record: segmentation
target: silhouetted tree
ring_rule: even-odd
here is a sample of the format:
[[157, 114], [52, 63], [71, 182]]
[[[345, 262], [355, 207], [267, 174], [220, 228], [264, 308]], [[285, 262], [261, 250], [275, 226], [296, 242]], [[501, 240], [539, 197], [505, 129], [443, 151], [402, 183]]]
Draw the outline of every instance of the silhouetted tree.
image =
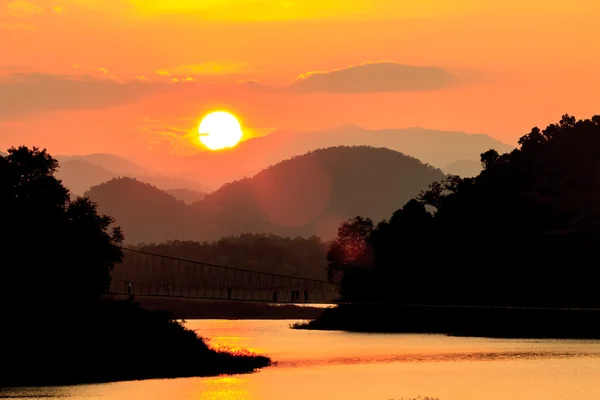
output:
[[124, 238], [118, 227], [109, 228], [114, 220], [96, 212], [96, 205], [88, 199], [82, 197], [71, 202], [68, 190], [54, 176], [59, 164], [46, 151], [35, 148], [20, 147], [10, 149], [7, 156], [0, 158], [0, 211], [4, 229], [2, 275], [2, 296], [13, 301], [9, 304], [2, 300], [2, 307], [12, 309], [25, 304], [26, 300], [37, 309], [52, 307], [57, 311], [74, 307], [83, 307], [97, 300], [109, 287], [111, 271], [114, 265], [122, 259], [122, 252], [119, 246]]
[[371, 219], [358, 216], [342, 223], [338, 229], [338, 236], [331, 244], [327, 254], [328, 272], [329, 279], [333, 279], [337, 271], [352, 268], [363, 268], [372, 265], [372, 254], [369, 241], [369, 238], [374, 229], [374, 225]]
[[[8, 155], [0, 157], [0, 215], [3, 225], [0, 301], [2, 324], [2, 339], [0, 346], [3, 362], [11, 367], [0, 373], [0, 387], [68, 384], [165, 377], [214, 375], [223, 373], [250, 372], [255, 368], [270, 365], [267, 357], [228, 354], [212, 350], [192, 331], [187, 329], [167, 313], [143, 310], [135, 302], [98, 299], [109, 287], [113, 266], [123, 258], [120, 245], [124, 237], [118, 227], [110, 228], [114, 220], [98, 213], [95, 204], [86, 198], [69, 199], [69, 193], [54, 176], [59, 164], [43, 150], [21, 147], [10, 149]], [[106, 368], [106, 354], [124, 355], [127, 360]]]
[[499, 156], [498, 152], [493, 149], [491, 149], [481, 154], [481, 162], [483, 169], [486, 169], [490, 167], [498, 160]]
[[[362, 276], [355, 279], [344, 277], [342, 284], [353, 288], [342, 292], [354, 294], [368, 292], [371, 299], [390, 301], [478, 304], [587, 306], [600, 304], [597, 286], [600, 276], [600, 137], [600, 117], [579, 121], [567, 114], [556, 124], [552, 124], [543, 130], [534, 128], [519, 140], [520, 147], [507, 154], [500, 155], [492, 149], [480, 155], [484, 170], [475, 178], [463, 179], [452, 176], [434, 184], [416, 199], [409, 202], [390, 219], [377, 225], [368, 238], [375, 260], [369, 280]], [[358, 290], [375, 285], [382, 290]]]

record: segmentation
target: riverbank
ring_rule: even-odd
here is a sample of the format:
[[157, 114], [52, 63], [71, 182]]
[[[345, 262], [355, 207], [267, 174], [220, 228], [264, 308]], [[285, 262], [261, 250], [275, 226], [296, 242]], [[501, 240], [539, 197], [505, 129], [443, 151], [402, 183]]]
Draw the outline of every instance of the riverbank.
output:
[[341, 305], [324, 311], [321, 316], [309, 322], [295, 325], [294, 329], [327, 330], [372, 333], [427, 333], [469, 337], [512, 338], [583, 339], [600, 339], [600, 310], [564, 309], [528, 309], [514, 308], [444, 307], [422, 306]]
[[22, 316], [3, 327], [3, 363], [8, 366], [0, 376], [0, 387], [33, 386], [54, 386], [165, 378], [213, 376], [225, 374], [250, 373], [272, 364], [270, 358], [241, 350], [234, 354], [211, 349], [196, 333], [186, 328], [167, 313], [147, 310], [130, 301], [101, 301], [94, 309], [86, 309], [84, 313], [61, 315], [59, 309], [53, 316], [49, 313]]
[[[177, 319], [228, 319], [232, 320], [245, 319], [270, 319], [274, 320], [291, 319], [297, 320], [301, 319], [312, 320], [318, 318], [327, 307], [312, 305], [274, 304], [258, 302], [252, 302], [221, 300], [212, 300], [188, 298], [174, 298], [155, 296], [135, 296], [134, 301], [144, 309], [159, 311], [167, 311]], [[125, 300], [128, 296], [112, 296], [111, 298], [118, 300]]]

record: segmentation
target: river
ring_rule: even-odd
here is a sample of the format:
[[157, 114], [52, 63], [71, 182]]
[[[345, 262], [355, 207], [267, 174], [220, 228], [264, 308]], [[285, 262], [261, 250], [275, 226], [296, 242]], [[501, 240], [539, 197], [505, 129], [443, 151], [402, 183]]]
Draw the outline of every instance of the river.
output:
[[[203, 336], [211, 338], [210, 344], [216, 347], [245, 348], [271, 356], [279, 364], [254, 374], [223, 377], [141, 381], [49, 388], [23, 388], [0, 390], [0, 398], [75, 400], [107, 399], [122, 400], [375, 400], [406, 399], [429, 396], [441, 400], [567, 400], [600, 398], [600, 341], [556, 340], [509, 340], [449, 337], [438, 335], [368, 334], [295, 330], [288, 328], [295, 321], [245, 320], [191, 320], [186, 324]], [[127, 362], [116, 353], [111, 362]]]

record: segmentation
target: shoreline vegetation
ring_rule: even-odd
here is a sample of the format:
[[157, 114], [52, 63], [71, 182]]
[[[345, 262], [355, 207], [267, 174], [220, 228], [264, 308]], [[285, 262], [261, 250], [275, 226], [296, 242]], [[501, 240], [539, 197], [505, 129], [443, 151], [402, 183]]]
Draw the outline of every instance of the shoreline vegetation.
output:
[[[273, 304], [269, 303], [222, 300], [215, 300], [188, 298], [170, 298], [158, 296], [146, 296], [136, 295], [134, 301], [146, 310], [167, 311], [175, 318], [184, 320], [193, 319], [214, 319], [245, 320], [256, 319], [285, 320], [312, 320], [319, 317], [327, 307], [315, 307], [310, 305], [300, 306], [292, 304]], [[116, 300], [128, 298], [126, 295], [115, 295], [106, 297]]]
[[96, 203], [84, 197], [72, 199], [69, 192], [55, 176], [59, 164], [44, 149], [22, 147], [9, 149], [7, 155], [0, 156], [0, 211], [5, 231], [11, 233], [3, 239], [2, 279], [6, 284], [0, 292], [0, 312], [3, 318], [1, 349], [4, 368], [0, 378], [0, 387], [51, 386], [149, 379], [248, 373], [273, 364], [270, 358], [245, 351], [227, 352], [212, 349], [193, 331], [186, 328], [168, 312], [144, 309], [130, 299], [114, 300], [105, 296], [109, 289], [114, 266], [122, 261], [124, 234], [111, 217], [98, 213]]
[[452, 336], [515, 339], [600, 339], [600, 309], [559, 309], [495, 307], [457, 307], [447, 306], [441, 307], [409, 305], [405, 306], [395, 305], [338, 305], [337, 307], [324, 310], [321, 316], [313, 320], [292, 325], [292, 329], [340, 331], [367, 333], [401, 333], [424, 334], [442, 334]]
[[12, 329], [4, 333], [5, 341], [12, 344], [3, 355], [11, 364], [0, 376], [0, 387], [55, 386], [166, 378], [197, 377], [250, 373], [273, 364], [270, 358], [245, 351], [233, 353], [211, 349], [202, 338], [175, 319], [167, 312], [144, 309], [134, 302], [127, 300], [102, 300], [86, 313], [75, 318], [71, 315], [41, 315], [24, 318], [20, 329]]
[[[327, 254], [328, 278], [338, 283], [342, 305], [325, 311], [319, 318], [295, 328], [379, 332], [439, 333], [460, 336], [600, 339], [600, 298], [598, 294], [600, 251], [600, 114], [582, 121], [565, 114], [558, 123], [548, 125], [544, 130], [535, 127], [518, 141], [519, 147], [504, 155], [490, 149], [480, 155], [482, 170], [478, 176], [470, 178], [448, 176], [406, 203], [387, 219], [377, 223], [366, 216], [358, 216], [341, 224]], [[435, 304], [439, 307], [414, 307], [406, 304]]]

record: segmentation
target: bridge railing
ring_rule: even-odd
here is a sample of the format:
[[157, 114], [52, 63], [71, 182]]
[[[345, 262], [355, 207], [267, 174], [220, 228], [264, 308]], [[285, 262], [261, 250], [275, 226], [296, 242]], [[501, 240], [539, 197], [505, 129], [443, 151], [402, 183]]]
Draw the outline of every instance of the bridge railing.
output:
[[[129, 249], [123, 249], [125, 254], [123, 262], [115, 267], [112, 275], [111, 294], [130, 294], [217, 299], [224, 299], [252, 301], [330, 303], [337, 298], [337, 286], [326, 281], [301, 278], [204, 263], [160, 255]], [[296, 292], [296, 296], [292, 297], [292, 292]]]

